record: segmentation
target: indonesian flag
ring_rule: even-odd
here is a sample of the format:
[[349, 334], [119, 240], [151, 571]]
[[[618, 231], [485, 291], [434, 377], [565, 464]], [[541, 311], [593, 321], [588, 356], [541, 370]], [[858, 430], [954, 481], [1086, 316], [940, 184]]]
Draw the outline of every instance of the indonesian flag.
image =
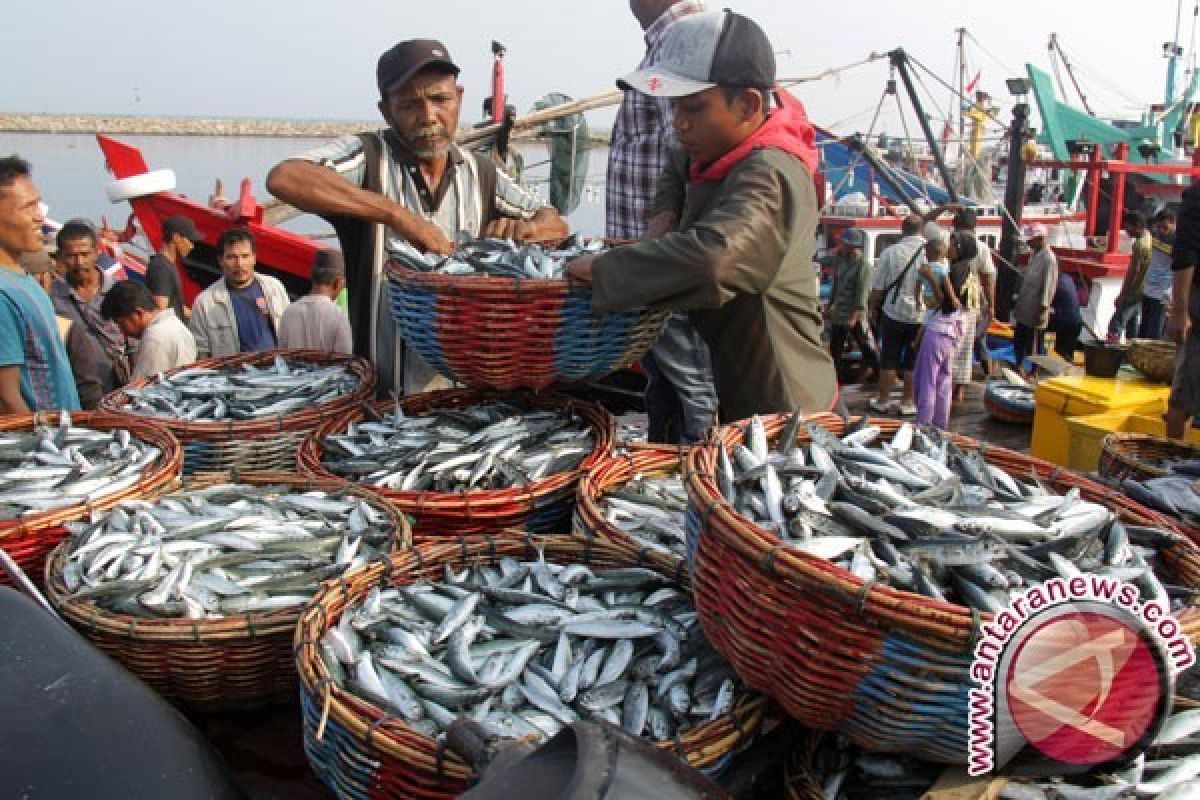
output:
[[965, 86], [964, 94], [971, 95], [975, 90], [979, 83], [981, 75], [981, 70], [979, 70], [971, 81]]

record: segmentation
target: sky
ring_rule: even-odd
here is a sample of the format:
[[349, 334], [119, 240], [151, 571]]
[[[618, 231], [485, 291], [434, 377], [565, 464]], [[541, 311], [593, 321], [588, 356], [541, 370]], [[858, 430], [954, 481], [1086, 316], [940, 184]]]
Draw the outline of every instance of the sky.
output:
[[[402, 38], [441, 38], [463, 71], [464, 124], [472, 122], [491, 86], [491, 40], [507, 45], [508, 98], [524, 113], [543, 94], [557, 90], [578, 98], [610, 91], [616, 76], [635, 67], [643, 51], [641, 31], [624, 0], [489, 0], [381, 1], [377, 0], [210, 0], [184, 3], [177, 0], [37, 0], [6, 0], [4, 60], [9, 70], [0, 93], [0, 111], [26, 112], [322, 119], [376, 119], [374, 69], [379, 54]], [[981, 72], [980, 87], [1009, 102], [1003, 81], [1029, 61], [1049, 71], [1047, 36], [1056, 31], [1090, 100], [1103, 111], [1119, 112], [1162, 98], [1166, 63], [1160, 48], [1175, 35], [1177, 0], [1010, 0], [1003, 2], [936, 0], [829, 2], [797, 0], [722, 0], [709, 8], [730, 7], [759, 21], [777, 48], [780, 78], [808, 76], [901, 46], [947, 82], [954, 82], [956, 28], [968, 29], [968, 76]], [[796, 88], [814, 121], [844, 133], [867, 130], [889, 74], [885, 60]], [[942, 117], [952, 98], [925, 75], [933, 96], [926, 111]], [[875, 129], [901, 134], [900, 118], [891, 100]], [[1194, 38], [1192, 0], [1185, 4], [1180, 42], [1186, 49]], [[590, 118], [596, 128], [610, 125], [612, 112], [598, 112]]]

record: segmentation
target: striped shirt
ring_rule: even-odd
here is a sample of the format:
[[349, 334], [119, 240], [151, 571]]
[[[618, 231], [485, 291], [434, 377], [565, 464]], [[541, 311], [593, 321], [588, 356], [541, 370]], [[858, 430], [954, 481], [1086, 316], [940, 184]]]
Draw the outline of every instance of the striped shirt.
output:
[[[645, 234], [648, 206], [654, 196], [658, 180], [666, 165], [668, 147], [674, 140], [668, 99], [648, 96], [635, 91], [626, 91], [612, 133], [607, 173], [606, 206], [606, 234], [611, 239], [639, 239]], [[705, 4], [699, 0], [681, 0], [670, 7], [645, 30], [646, 53], [638, 68], [643, 70], [657, 63], [663, 38], [669, 26], [682, 17], [705, 11]]]
[[60, 334], [56, 317], [49, 296], [32, 277], [0, 266], [0, 366], [20, 366], [20, 391], [25, 404], [32, 411], [79, 410], [80, 402], [69, 360]]

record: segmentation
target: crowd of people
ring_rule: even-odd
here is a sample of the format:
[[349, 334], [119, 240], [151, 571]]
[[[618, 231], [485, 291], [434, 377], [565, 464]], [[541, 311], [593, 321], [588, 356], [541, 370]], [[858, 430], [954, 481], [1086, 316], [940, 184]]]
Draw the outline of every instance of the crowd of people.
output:
[[[612, 135], [607, 180], [607, 235], [630, 243], [569, 263], [569, 279], [589, 286], [595, 313], [652, 307], [676, 312], [646, 361], [649, 430], [654, 441], [694, 443], [716, 422], [772, 412], [829, 410], [839, 402], [836, 365], [852, 342], [879, 388], [870, 408], [945, 427], [953, 402], [962, 402], [976, 361], [989, 368], [985, 334], [996, 307], [996, 267], [975, 234], [975, 213], [956, 206], [950, 232], [935, 222], [946, 207], [903, 220], [903, 236], [870, 265], [860, 231], [846, 230], [828, 262], [835, 272], [831, 302], [822, 310], [814, 261], [819, 212], [814, 181], [819, 160], [814, 131], [799, 100], [777, 85], [774, 47], [757, 23], [733, 11], [709, 12], [700, 0], [631, 0], [630, 9], [644, 30], [646, 50], [638, 69], [617, 81], [625, 93]], [[293, 304], [280, 281], [256, 271], [255, 239], [248, 229], [228, 229], [215, 244], [221, 277], [186, 306], [179, 272], [201, 235], [186, 217], [164, 220], [161, 250], [149, 261], [145, 283], [113, 282], [97, 264], [96, 231], [84, 222], [60, 230], [53, 260], [40, 254], [42, 217], [29, 166], [15, 157], [0, 164], [0, 413], [86, 406], [124, 383], [203, 358], [281, 347], [353, 352], [372, 361], [384, 393], [426, 392], [445, 383], [400, 336], [390, 310], [383, 264], [409, 245], [443, 255], [463, 241], [487, 235], [528, 242], [560, 239], [569, 229], [558, 212], [537, 202], [487, 156], [455, 145], [463, 97], [458, 67], [441, 41], [418, 39], [399, 42], [378, 59], [375, 78], [385, 128], [347, 136], [284, 161], [269, 171], [266, 188], [280, 200], [326, 219], [337, 233], [341, 250], [323, 252], [312, 266], [311, 293]], [[1060, 275], [1043, 228], [1024, 231], [1031, 253], [1014, 311], [1016, 361], [1039, 350], [1046, 329], [1056, 332], [1056, 347], [1070, 360], [1080, 325], [1078, 288]], [[1165, 307], [1180, 303], [1180, 261], [1161, 234], [1174, 220], [1156, 217], [1149, 245], [1144, 221], [1130, 216], [1136, 256], [1120, 300], [1119, 328], [1162, 331]], [[349, 315], [334, 302], [344, 289]], [[898, 380], [903, 385], [898, 405], [890, 394]], [[1167, 325], [1179, 335], [1177, 310]]]
[[190, 308], [184, 304], [180, 268], [200, 236], [191, 220], [181, 216], [164, 220], [162, 248], [147, 263], [145, 280], [115, 278], [120, 264], [102, 265], [100, 234], [86, 219], [69, 220], [54, 232], [50, 249], [44, 243], [45, 218], [30, 165], [15, 156], [0, 161], [0, 414], [50, 410], [93, 410], [104, 395], [130, 383], [211, 357], [282, 348], [298, 348], [351, 353], [349, 319], [335, 301], [346, 281], [339, 252], [320, 250], [313, 265], [311, 293], [292, 304], [281, 282], [256, 271], [255, 239], [249, 229], [230, 228], [217, 240], [216, 253], [223, 276], [198, 295]]

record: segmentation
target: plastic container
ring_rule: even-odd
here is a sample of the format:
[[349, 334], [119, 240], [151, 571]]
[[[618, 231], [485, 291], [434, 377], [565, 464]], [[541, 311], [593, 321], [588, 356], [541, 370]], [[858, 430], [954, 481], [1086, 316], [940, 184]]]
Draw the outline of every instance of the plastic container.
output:
[[[1097, 470], [1105, 437], [1112, 433], [1139, 433], [1165, 437], [1165, 425], [1160, 414], [1122, 411], [1068, 418], [1067, 425], [1069, 432], [1069, 453], [1067, 466], [1077, 471], [1092, 472]], [[1200, 445], [1200, 429], [1189, 428], [1185, 441]]]
[[1138, 413], [1154, 416], [1164, 412], [1171, 388], [1144, 380], [1139, 374], [1125, 371], [1110, 379], [1096, 378], [1084, 375], [1062, 376], [1041, 381], [1035, 390], [1036, 408], [1031, 440], [1031, 453], [1036, 457], [1064, 466], [1070, 465], [1071, 438], [1067, 423], [1068, 418], [1115, 412]]
[[1098, 343], [1086, 343], [1084, 347], [1085, 365], [1085, 371], [1088, 376], [1099, 378], [1111, 378], [1116, 375], [1124, 361], [1128, 348], [1124, 346], [1113, 345]]

